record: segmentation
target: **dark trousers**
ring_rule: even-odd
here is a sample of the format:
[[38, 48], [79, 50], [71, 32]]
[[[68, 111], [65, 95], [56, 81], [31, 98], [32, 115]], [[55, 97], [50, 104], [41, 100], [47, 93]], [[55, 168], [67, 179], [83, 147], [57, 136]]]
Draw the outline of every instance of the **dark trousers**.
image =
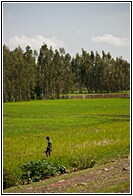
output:
[[46, 156], [50, 156], [50, 152], [53, 151], [51, 149], [47, 147], [46, 152]]

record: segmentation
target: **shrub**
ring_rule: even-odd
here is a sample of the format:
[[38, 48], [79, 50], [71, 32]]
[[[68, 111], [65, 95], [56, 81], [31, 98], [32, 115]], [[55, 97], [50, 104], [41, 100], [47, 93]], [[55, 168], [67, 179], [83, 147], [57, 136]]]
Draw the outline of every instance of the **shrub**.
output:
[[36, 182], [42, 179], [44, 179], [48, 176], [53, 176], [57, 173], [61, 174], [65, 173], [65, 167], [57, 164], [58, 163], [53, 163], [48, 161], [44, 159], [42, 159], [37, 161], [33, 161], [23, 164], [25, 165], [20, 166], [20, 169], [24, 172], [21, 176], [21, 178], [20, 178], [23, 183], [30, 183], [32, 180], [32, 182]]
[[92, 168], [96, 162], [96, 161], [91, 158], [91, 156], [84, 156], [81, 154], [79, 154], [78, 157], [70, 161], [70, 165], [73, 167], [83, 170], [83, 169]]
[[16, 183], [16, 181], [14, 175], [6, 169], [4, 167], [3, 170], [3, 189], [5, 189], [15, 185]]

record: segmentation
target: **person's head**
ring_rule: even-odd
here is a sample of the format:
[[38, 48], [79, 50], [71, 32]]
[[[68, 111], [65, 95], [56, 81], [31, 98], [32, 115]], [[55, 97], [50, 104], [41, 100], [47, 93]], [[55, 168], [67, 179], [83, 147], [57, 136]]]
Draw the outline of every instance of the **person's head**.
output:
[[49, 136], [47, 136], [46, 139], [49, 140], [50, 140]]

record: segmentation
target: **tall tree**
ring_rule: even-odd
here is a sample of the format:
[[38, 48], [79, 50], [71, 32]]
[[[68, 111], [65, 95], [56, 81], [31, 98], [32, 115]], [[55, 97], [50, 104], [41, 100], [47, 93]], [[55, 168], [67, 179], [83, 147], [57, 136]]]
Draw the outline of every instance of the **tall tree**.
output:
[[63, 81], [64, 79], [63, 93], [66, 94], [70, 92], [70, 90], [71, 92], [73, 88], [73, 84], [74, 76], [72, 72], [71, 63], [71, 57], [69, 53], [67, 53], [66, 55], [65, 53], [64, 60], [64, 74]]
[[80, 53], [77, 53], [75, 58], [72, 59], [72, 70], [74, 77], [74, 88], [75, 90], [78, 89], [81, 93], [82, 91], [82, 85], [81, 70], [82, 65], [81, 62], [82, 58], [81, 57], [79, 54]]
[[112, 77], [112, 72], [113, 74], [112, 70], [113, 66], [111, 56], [109, 52], [106, 54], [104, 52], [103, 66], [104, 66], [103, 73], [103, 82], [104, 80], [103, 87], [103, 91], [108, 93], [108, 92], [112, 91], [113, 87], [112, 89], [113, 82], [112, 84], [113, 80], [111, 79]]
[[41, 91], [41, 95], [42, 99], [48, 99], [53, 96], [54, 92], [54, 86], [53, 88], [54, 84], [53, 79], [54, 75], [53, 60], [53, 55], [54, 57], [52, 48], [51, 46], [49, 50], [46, 44], [43, 45], [42, 45], [38, 59], [37, 69], [38, 75], [39, 80], [37, 81], [38, 85], [38, 87]]
[[64, 78], [63, 80], [64, 74], [64, 65], [63, 58], [61, 57], [59, 52], [57, 51], [59, 50], [55, 50], [53, 61], [54, 65], [54, 76], [55, 90], [56, 98], [60, 98], [60, 94], [62, 93], [64, 84]]
[[26, 84], [25, 77], [24, 61], [23, 55], [23, 51], [19, 45], [13, 52], [14, 54], [14, 62], [15, 68], [14, 68], [15, 84], [15, 99], [16, 101], [20, 100], [24, 100], [24, 93]]
[[10, 50], [5, 44], [3, 47], [3, 98], [4, 102], [9, 101], [13, 101], [14, 99], [15, 83], [15, 79], [14, 66], [15, 68], [14, 59], [14, 53], [10, 51]]
[[102, 50], [102, 57], [96, 52], [91, 51], [90, 54], [82, 48], [82, 54], [77, 53], [75, 57], [71, 58], [70, 54], [66, 52], [64, 48], [59, 48], [61, 49], [53, 51], [51, 46], [49, 49], [45, 43], [41, 46], [38, 58], [36, 60], [37, 52], [32, 50], [28, 45], [25, 52], [19, 46], [12, 51], [5, 45], [3, 47], [3, 101], [9, 101], [30, 100], [31, 96], [33, 98], [37, 97], [43, 99], [56, 98], [60, 98], [60, 95], [69, 93], [71, 91], [77, 91], [81, 92], [85, 87], [88, 91], [88, 93], [93, 92], [110, 92], [125, 91], [130, 90], [130, 64], [126, 61], [121, 58], [123, 57], [117, 57], [115, 61], [109, 52], [107, 54]]
[[38, 65], [37, 63], [38, 70], [39, 82], [39, 86], [41, 90], [41, 96], [43, 100], [45, 98], [46, 99], [48, 95], [47, 93], [48, 87], [48, 56], [47, 58], [48, 49], [46, 44], [45, 44], [43, 45], [42, 45], [40, 49], [40, 53], [38, 59]]
[[36, 70], [35, 55], [31, 49], [30, 46], [27, 46], [26, 48], [26, 52], [24, 54], [24, 65], [25, 79], [26, 87], [25, 85], [24, 99], [26, 100], [30, 100], [31, 94], [33, 98], [34, 96], [35, 80]]
[[88, 91], [89, 93], [91, 90], [91, 62], [89, 53], [83, 49], [82, 50], [82, 75], [81, 73], [82, 79], [82, 83], [86, 88]]

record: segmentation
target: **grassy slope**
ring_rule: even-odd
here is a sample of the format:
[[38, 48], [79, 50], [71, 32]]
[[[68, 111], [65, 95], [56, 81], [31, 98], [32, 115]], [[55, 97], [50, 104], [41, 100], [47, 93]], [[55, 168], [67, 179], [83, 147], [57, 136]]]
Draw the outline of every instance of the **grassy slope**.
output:
[[55, 161], [66, 166], [68, 168], [72, 167], [73, 164], [81, 165], [81, 162], [85, 161], [88, 156], [98, 162], [102, 162], [111, 159], [128, 155], [130, 146], [130, 111], [129, 109], [130, 99], [91, 99], [89, 100], [60, 100], [38, 101], [11, 103], [5, 103], [3, 113], [4, 117], [3, 122], [3, 149], [4, 167], [12, 171], [19, 177], [20, 173], [19, 166], [27, 161], [38, 160], [44, 157], [43, 153], [48, 143], [45, 138], [48, 134], [51, 138], [53, 143], [53, 149], [52, 156], [48, 159], [51, 161]]
[[[130, 191], [130, 173], [129, 166], [130, 164], [129, 159], [125, 158], [121, 159], [119, 159], [112, 161], [114, 162], [109, 162], [105, 164], [96, 165], [92, 168], [59, 176], [45, 180], [27, 185], [12, 187], [8, 189], [4, 190], [4, 193], [129, 193]], [[122, 169], [125, 168], [125, 170]]]

